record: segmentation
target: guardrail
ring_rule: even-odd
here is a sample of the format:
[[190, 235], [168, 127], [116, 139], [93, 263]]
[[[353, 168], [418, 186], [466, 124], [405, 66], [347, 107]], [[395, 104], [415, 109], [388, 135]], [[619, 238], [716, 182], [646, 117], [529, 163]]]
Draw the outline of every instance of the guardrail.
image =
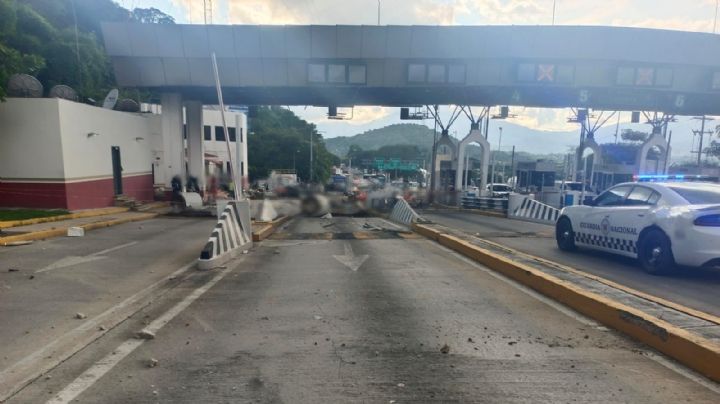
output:
[[472, 197], [461, 197], [461, 204], [462, 208], [468, 209], [472, 209], [491, 210], [499, 212], [506, 213], [508, 209], [508, 200], [503, 198]]
[[510, 200], [512, 206], [508, 212], [508, 217], [510, 218], [546, 224], [554, 225], [558, 219], [560, 210], [551, 206], [535, 200], [530, 196], [522, 195], [511, 195]]

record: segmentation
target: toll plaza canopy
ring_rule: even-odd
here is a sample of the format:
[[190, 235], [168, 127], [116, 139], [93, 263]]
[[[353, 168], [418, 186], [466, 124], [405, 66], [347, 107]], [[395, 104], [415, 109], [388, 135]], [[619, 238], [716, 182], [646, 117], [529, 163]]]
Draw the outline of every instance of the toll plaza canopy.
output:
[[720, 35], [663, 30], [593, 26], [322, 26], [180, 25], [168, 24], [104, 23], [102, 27], [105, 44], [119, 85], [181, 93], [183, 98], [215, 105], [216, 99], [210, 54], [216, 53], [226, 103], [247, 105], [297, 105], [342, 106], [365, 105], [405, 106], [431, 104], [490, 105], [518, 105], [544, 107], [587, 107], [596, 109], [659, 111], [683, 115], [697, 114], [720, 115]]

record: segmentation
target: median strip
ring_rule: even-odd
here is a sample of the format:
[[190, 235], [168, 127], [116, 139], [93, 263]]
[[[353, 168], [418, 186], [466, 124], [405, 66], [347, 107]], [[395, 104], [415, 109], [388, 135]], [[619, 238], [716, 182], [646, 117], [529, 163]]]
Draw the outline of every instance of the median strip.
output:
[[514, 250], [438, 225], [414, 224], [413, 229], [418, 233], [464, 255], [569, 307], [601, 323], [624, 333], [654, 348], [715, 381], [720, 382], [720, 324], [710, 315], [696, 316], [694, 310], [674, 304], [662, 304], [641, 293], [631, 293], [625, 288], [615, 288], [610, 284], [584, 276], [576, 271], [566, 271], [560, 266], [547, 265], [547, 260], [539, 261], [526, 254], [515, 254]]
[[159, 214], [153, 213], [134, 213], [129, 214], [125, 217], [115, 217], [83, 224], [69, 225], [47, 229], [37, 230], [10, 236], [0, 237], [0, 245], [6, 246], [21, 242], [26, 242], [40, 240], [67, 235], [69, 227], [79, 227], [87, 231], [132, 222], [140, 221], [150, 219], [155, 217]]

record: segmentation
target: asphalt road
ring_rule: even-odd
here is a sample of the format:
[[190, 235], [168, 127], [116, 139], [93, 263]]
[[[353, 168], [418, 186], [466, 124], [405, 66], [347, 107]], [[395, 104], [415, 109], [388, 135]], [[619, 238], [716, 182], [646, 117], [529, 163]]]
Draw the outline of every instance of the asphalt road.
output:
[[[367, 402], [371, 403], [434, 402], [621, 402], [644, 403], [673, 402], [719, 402], [718, 385], [698, 382], [629, 340], [567, 311], [430, 241], [393, 231], [393, 226], [378, 218], [336, 218], [332, 219], [295, 219], [284, 226], [275, 238], [263, 242], [225, 268], [192, 274], [168, 295], [94, 343], [15, 396], [11, 402], [33, 402], [128, 403], [162, 402], [173, 403], [272, 403]], [[143, 342], [132, 337], [141, 327], [157, 329], [156, 338]]]
[[561, 251], [557, 248], [552, 226], [462, 212], [428, 210], [421, 213], [423, 217], [442, 225], [461, 230], [535, 256], [551, 260], [613, 281], [650, 294], [715, 315], [720, 317], [720, 271], [714, 269], [684, 268], [665, 276], [652, 276], [647, 274], [636, 264], [635, 260], [607, 253], [585, 250], [570, 253]]
[[[82, 347], [82, 341], [102, 334], [102, 330], [123, 319], [146, 302], [166, 292], [174, 283], [166, 280], [172, 273], [196, 260], [216, 221], [206, 218], [159, 218], [90, 231], [83, 237], [59, 237], [19, 247], [0, 247], [0, 369], [0, 402], [10, 387], [37, 372], [39, 366], [62, 359], [63, 353]], [[143, 294], [152, 285], [158, 285], [153, 290]], [[76, 319], [77, 313], [88, 318]]]

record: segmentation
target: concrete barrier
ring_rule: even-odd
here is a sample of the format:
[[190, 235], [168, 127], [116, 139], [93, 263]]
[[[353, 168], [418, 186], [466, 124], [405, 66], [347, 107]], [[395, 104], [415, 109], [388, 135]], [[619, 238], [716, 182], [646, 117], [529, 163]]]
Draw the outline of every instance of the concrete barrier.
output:
[[279, 216], [275, 208], [272, 200], [263, 199], [261, 200], [250, 200], [250, 206], [251, 218], [256, 221], [261, 222], [271, 222]]
[[534, 200], [532, 195], [518, 195], [512, 194], [509, 199], [508, 210], [508, 218], [553, 225], [557, 222], [560, 210], [546, 204]]
[[198, 259], [198, 268], [202, 270], [206, 270], [218, 267], [245, 251], [252, 247], [252, 231], [250, 215], [250, 205], [248, 201], [232, 201], [227, 203], [224, 210], [210, 236]]
[[401, 223], [407, 225], [417, 222], [420, 217], [404, 199], [398, 197], [390, 215], [390, 219], [396, 222]]

